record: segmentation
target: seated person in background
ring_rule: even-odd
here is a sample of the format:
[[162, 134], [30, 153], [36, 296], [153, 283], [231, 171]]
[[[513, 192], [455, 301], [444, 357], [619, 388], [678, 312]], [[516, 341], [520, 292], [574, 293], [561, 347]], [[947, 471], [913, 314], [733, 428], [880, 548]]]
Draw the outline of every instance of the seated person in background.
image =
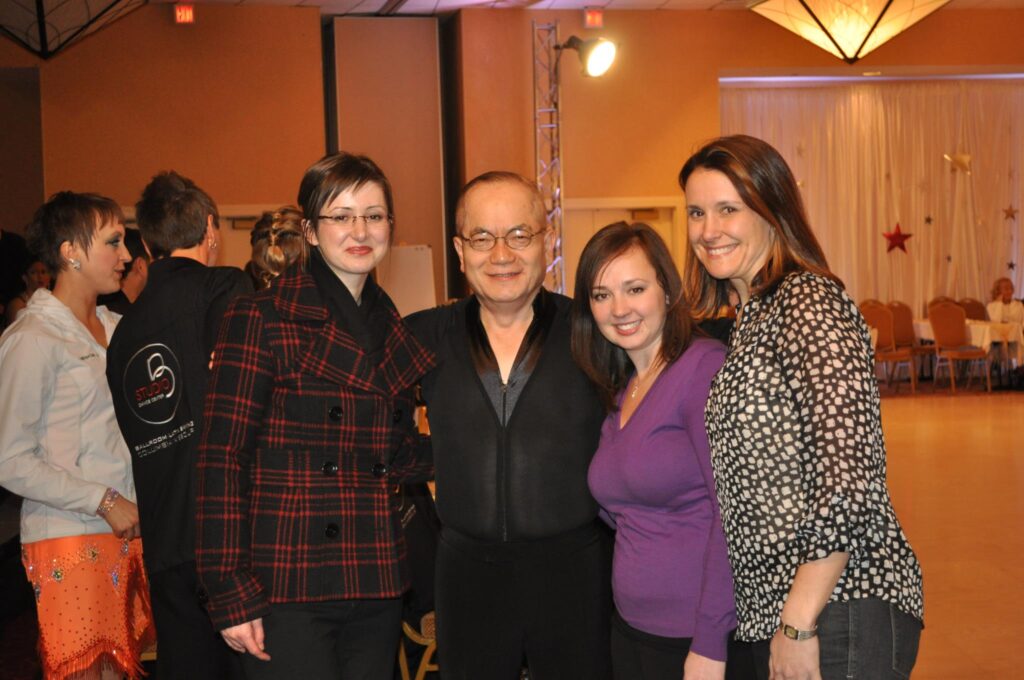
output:
[[1003, 277], [996, 280], [992, 292], [992, 301], [987, 304], [987, 312], [990, 321], [1004, 323], [1024, 323], [1024, 305], [1018, 300], [1013, 299], [1014, 285], [1010, 278]]
[[49, 289], [51, 282], [51, 275], [45, 264], [37, 258], [30, 258], [26, 262], [21, 272], [20, 277], [24, 285], [24, 290], [7, 301], [5, 312], [8, 325], [13, 323], [27, 304], [29, 300], [36, 290], [43, 288]]
[[273, 212], [264, 212], [260, 220], [255, 224], [250, 240], [252, 247], [252, 258], [245, 270], [252, 277], [254, 288], [259, 289], [269, 287], [270, 282], [295, 262], [305, 263], [306, 250], [302, 229], [303, 215], [295, 206], [286, 205]]
[[170, 171], [153, 177], [135, 208], [140, 232], [154, 258], [146, 287], [125, 312], [107, 353], [107, 377], [113, 396], [117, 422], [129, 446], [139, 498], [140, 524], [147, 537], [144, 561], [150, 580], [153, 613], [158, 637], [157, 675], [160, 679], [215, 680], [231, 677], [237, 659], [221, 640], [202, 604], [205, 597], [199, 587], [195, 559], [195, 469], [209, 372], [208, 365], [222, 316], [232, 298], [252, 290], [249, 280], [237, 267], [213, 267], [220, 238], [217, 207], [209, 196], [188, 179]]
[[148, 267], [150, 258], [138, 229], [126, 229], [124, 243], [132, 259], [126, 264], [121, 282], [120, 290], [110, 294], [102, 295], [97, 299], [97, 304], [105, 306], [112, 311], [123, 315], [139, 296], [146, 284], [148, 276]]

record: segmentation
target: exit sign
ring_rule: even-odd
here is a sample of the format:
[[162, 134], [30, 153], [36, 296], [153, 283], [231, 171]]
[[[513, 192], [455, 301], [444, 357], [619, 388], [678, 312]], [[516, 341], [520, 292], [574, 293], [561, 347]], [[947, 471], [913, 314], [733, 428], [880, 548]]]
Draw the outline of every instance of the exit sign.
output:
[[176, 24], [192, 24], [195, 20], [194, 6], [190, 4], [174, 4], [175, 20]]
[[584, 11], [584, 27], [590, 29], [603, 28], [603, 9], [585, 8]]

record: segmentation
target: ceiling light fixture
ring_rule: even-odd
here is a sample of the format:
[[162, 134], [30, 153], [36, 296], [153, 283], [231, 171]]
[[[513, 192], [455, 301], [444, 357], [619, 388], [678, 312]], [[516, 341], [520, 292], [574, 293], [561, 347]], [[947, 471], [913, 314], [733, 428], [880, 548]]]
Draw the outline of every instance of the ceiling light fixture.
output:
[[889, 40], [946, 4], [949, 0], [756, 0], [747, 6], [755, 12], [805, 39], [846, 62], [852, 64]]

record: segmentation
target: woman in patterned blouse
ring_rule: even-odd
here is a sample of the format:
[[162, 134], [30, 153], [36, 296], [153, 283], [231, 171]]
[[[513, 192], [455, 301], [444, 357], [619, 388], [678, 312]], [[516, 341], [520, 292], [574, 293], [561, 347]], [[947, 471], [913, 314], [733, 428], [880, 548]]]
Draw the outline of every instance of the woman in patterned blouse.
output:
[[908, 677], [915, 661], [923, 616], [921, 570], [895, 515], [887, 489], [885, 451], [871, 342], [865, 322], [828, 264], [808, 224], [794, 176], [778, 152], [760, 139], [738, 135], [711, 141], [688, 160], [678, 176], [686, 195], [691, 254], [683, 272], [697, 314], [709, 314], [727, 302], [730, 288], [739, 295], [740, 306], [726, 361], [711, 387], [706, 415], [718, 495], [735, 581], [738, 624], [736, 636], [749, 649], [758, 680], [833, 679], [883, 680]]

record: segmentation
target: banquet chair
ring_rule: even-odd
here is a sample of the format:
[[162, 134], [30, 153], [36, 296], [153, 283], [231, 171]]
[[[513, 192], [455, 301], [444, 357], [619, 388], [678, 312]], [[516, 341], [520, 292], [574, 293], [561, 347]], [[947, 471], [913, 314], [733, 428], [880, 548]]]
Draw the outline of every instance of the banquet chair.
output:
[[402, 624], [403, 632], [411, 641], [426, 648], [414, 675], [410, 671], [405, 651], [404, 640], [399, 643], [398, 664], [402, 680], [423, 680], [428, 672], [436, 672], [440, 669], [434, 659], [436, 651], [435, 612], [430, 612], [422, 617], [418, 631], [403, 620]]
[[887, 305], [893, 315], [893, 329], [894, 341], [897, 348], [909, 347], [911, 353], [915, 358], [922, 357], [922, 361], [930, 370], [935, 353], [935, 344], [921, 344], [916, 336], [913, 321], [913, 315], [910, 306], [900, 301], [890, 301]]
[[935, 368], [936, 383], [939, 369], [944, 359], [949, 370], [951, 391], [954, 395], [956, 391], [955, 373], [956, 361], [968, 361], [968, 389], [972, 375], [970, 371], [971, 365], [976, 362], [984, 367], [987, 391], [991, 392], [990, 360], [988, 352], [980, 347], [969, 344], [965, 310], [955, 302], [949, 301], [929, 306], [929, 318], [935, 339], [937, 356]]
[[965, 310], [967, 319], [984, 321], [988, 319], [987, 309], [984, 303], [974, 298], [963, 298], [957, 302]]
[[859, 305], [861, 312], [869, 326], [877, 330], [877, 338], [875, 346], [875, 362], [885, 364], [888, 383], [892, 388], [897, 370], [900, 364], [906, 363], [910, 380], [912, 393], [916, 393], [916, 372], [911, 349], [907, 347], [898, 348], [895, 343], [893, 313], [887, 306], [876, 300], [866, 300]]
[[936, 296], [926, 303], [924, 313], [925, 317], [929, 317], [931, 306], [942, 302], [951, 302], [956, 303], [955, 299], [947, 296]]

